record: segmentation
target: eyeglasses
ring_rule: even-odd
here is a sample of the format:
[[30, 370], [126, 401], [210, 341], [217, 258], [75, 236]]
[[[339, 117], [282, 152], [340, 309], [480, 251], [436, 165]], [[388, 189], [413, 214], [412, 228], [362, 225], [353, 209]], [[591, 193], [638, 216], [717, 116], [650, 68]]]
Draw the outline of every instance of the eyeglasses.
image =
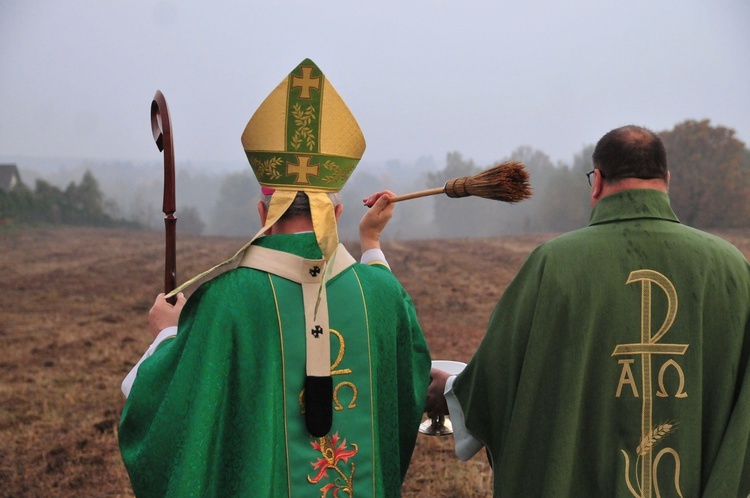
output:
[[[596, 169], [592, 169], [592, 170], [586, 173], [589, 185], [592, 186], [592, 175], [594, 174], [595, 170]], [[604, 173], [600, 170], [599, 169], [600, 175], [601, 179], [605, 178]]]

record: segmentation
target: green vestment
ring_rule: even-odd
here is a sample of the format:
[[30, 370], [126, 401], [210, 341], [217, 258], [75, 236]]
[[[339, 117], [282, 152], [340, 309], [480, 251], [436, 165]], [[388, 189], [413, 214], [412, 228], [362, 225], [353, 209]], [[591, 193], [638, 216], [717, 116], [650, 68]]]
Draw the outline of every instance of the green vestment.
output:
[[[226, 272], [203, 285], [191, 296], [181, 313], [178, 334], [158, 347], [154, 354], [142, 363], [123, 411], [120, 427], [120, 450], [137, 497], [205, 497], [354, 496], [398, 496], [412, 454], [429, 381], [430, 357], [410, 298], [386, 266], [354, 264], [329, 280], [326, 286], [331, 334], [331, 373], [334, 390], [333, 426], [329, 434], [319, 439], [308, 435], [304, 425], [305, 323], [300, 284], [263, 271], [242, 267]], [[310, 259], [321, 257], [314, 234], [273, 235], [259, 239], [255, 244]]]
[[465, 415], [467, 429], [488, 448], [493, 464], [495, 497], [747, 497], [750, 489], [750, 266], [740, 251], [722, 239], [679, 224], [664, 193], [652, 190], [627, 190], [601, 198], [592, 212], [589, 226], [547, 242], [533, 251], [494, 309], [484, 341], [452, 387]]

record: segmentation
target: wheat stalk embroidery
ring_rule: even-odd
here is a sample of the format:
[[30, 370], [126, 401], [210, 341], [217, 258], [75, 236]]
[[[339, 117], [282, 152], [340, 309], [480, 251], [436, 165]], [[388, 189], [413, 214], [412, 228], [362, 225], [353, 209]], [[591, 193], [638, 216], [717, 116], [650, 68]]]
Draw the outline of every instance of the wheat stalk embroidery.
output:
[[649, 432], [640, 442], [636, 449], [636, 454], [640, 457], [644, 455], [651, 450], [667, 435], [675, 428], [675, 424], [668, 423], [664, 423], [658, 425]]
[[[637, 492], [632, 485], [630, 480], [629, 471], [630, 462], [628, 454], [625, 450], [620, 450], [625, 458], [625, 473], [626, 483], [633, 496], [637, 498], [644, 496], [643, 491], [638, 472], [638, 465], [642, 457], [653, 451], [664, 439], [668, 435], [677, 429], [676, 423], [672, 422], [666, 422], [657, 425], [648, 432], [641, 440], [637, 446], [635, 451], [637, 456], [634, 466], [635, 468]], [[654, 469], [648, 469], [648, 472], [655, 472], [656, 463], [654, 463]], [[676, 480], [677, 489], [679, 496], [682, 496]], [[662, 451], [674, 452], [674, 450], [666, 449]]]

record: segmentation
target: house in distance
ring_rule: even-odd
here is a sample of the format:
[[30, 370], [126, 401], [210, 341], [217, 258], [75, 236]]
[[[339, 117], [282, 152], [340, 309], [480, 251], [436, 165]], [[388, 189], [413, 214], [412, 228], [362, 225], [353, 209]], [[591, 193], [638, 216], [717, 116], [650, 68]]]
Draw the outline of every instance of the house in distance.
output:
[[0, 191], [9, 192], [16, 186], [21, 183], [20, 175], [16, 164], [0, 164]]

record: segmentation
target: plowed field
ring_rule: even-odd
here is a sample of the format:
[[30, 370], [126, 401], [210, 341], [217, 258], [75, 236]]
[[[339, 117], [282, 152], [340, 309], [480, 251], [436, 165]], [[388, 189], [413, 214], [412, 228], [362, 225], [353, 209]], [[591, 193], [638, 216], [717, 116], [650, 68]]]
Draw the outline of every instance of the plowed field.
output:
[[[119, 389], [120, 382], [150, 343], [146, 315], [163, 282], [163, 237], [161, 233], [75, 228], [0, 231], [0, 467], [0, 497], [132, 497], [117, 445], [117, 425], [124, 400]], [[551, 237], [547, 234], [515, 237], [395, 242], [383, 244], [392, 269], [413, 298], [434, 359], [469, 360], [480, 341], [494, 305], [532, 248]], [[404, 489], [404, 497], [491, 496], [491, 472], [482, 453], [466, 464], [453, 457], [452, 438], [420, 436]], [[243, 239], [178, 236], [178, 282], [231, 256], [245, 242]], [[750, 255], [750, 237], [721, 234]], [[355, 258], [360, 255], [356, 244], [347, 244]]]

